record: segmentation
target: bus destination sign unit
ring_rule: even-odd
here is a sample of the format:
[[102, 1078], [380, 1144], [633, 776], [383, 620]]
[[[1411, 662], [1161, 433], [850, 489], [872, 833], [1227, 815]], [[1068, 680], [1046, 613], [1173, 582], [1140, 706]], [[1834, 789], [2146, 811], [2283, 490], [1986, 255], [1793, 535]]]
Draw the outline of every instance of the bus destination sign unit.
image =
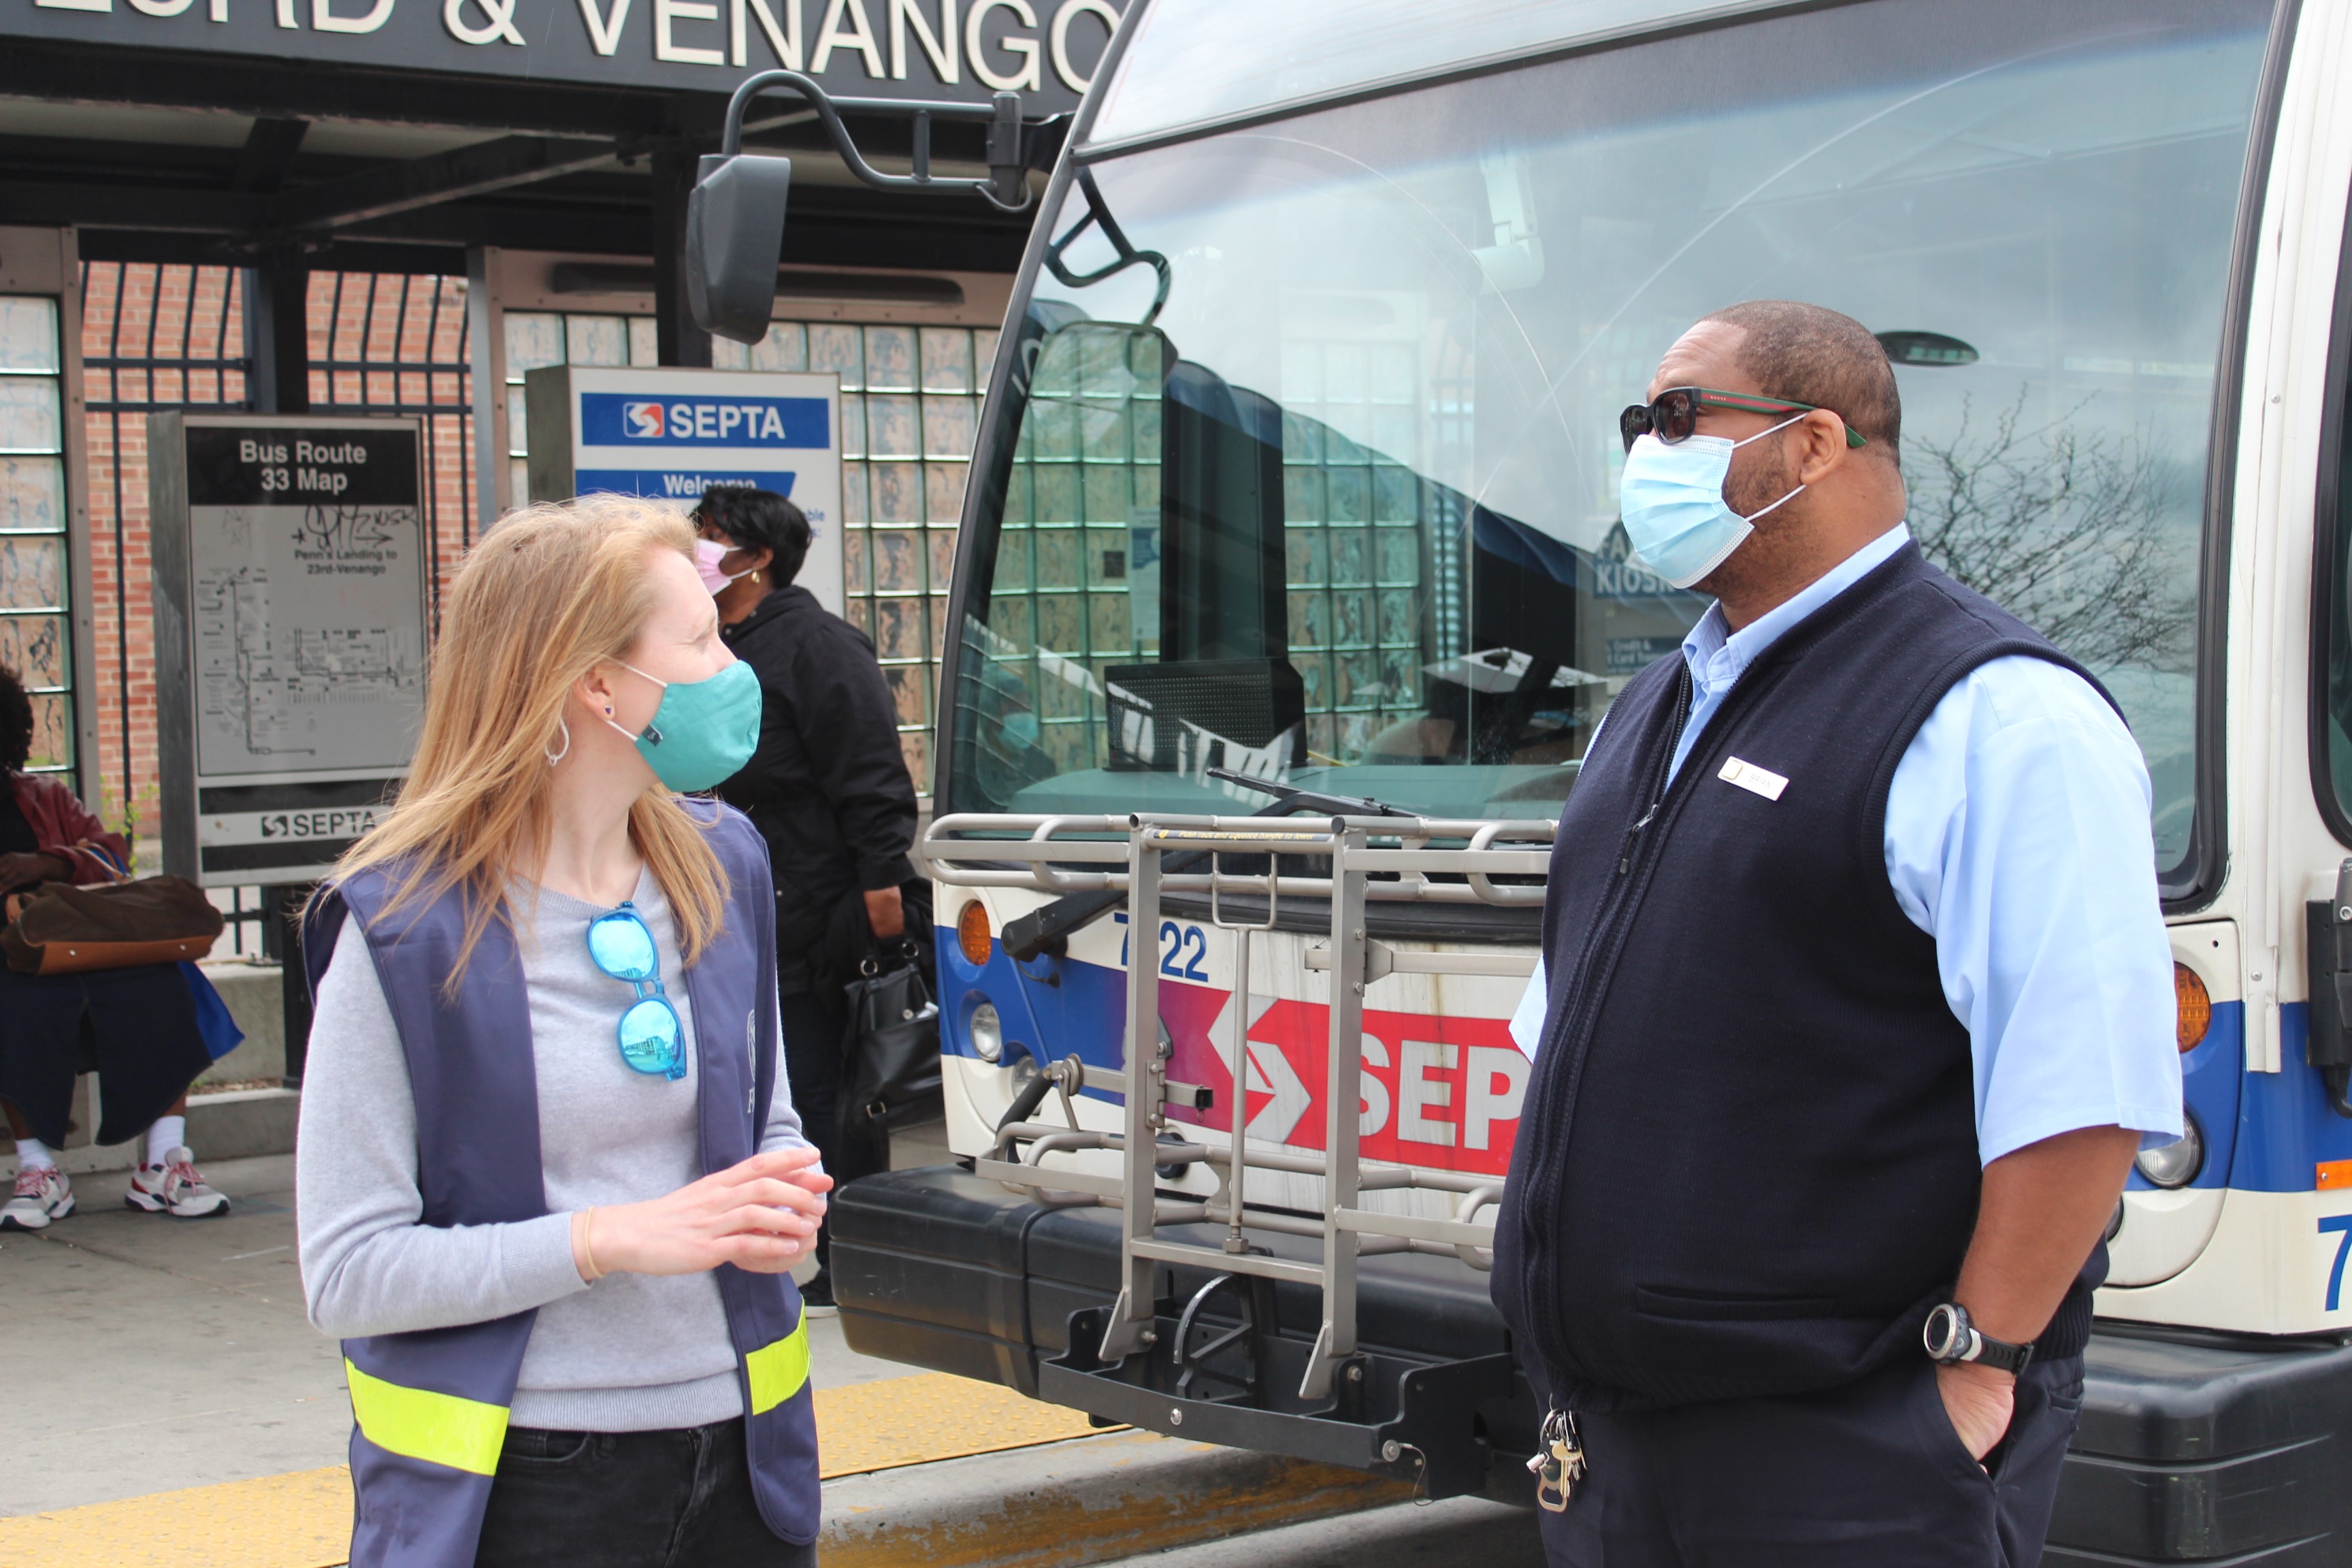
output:
[[415, 419], [168, 414], [149, 418], [164, 869], [207, 886], [305, 883], [321, 877], [346, 847], [380, 819], [410, 763], [424, 709], [430, 558], [424, 528], [421, 428]]

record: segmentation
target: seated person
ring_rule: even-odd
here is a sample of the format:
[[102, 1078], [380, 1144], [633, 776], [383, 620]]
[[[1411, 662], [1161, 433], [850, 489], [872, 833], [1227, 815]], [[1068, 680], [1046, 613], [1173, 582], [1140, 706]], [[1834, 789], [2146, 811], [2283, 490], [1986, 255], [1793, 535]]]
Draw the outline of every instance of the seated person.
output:
[[[185, 1143], [186, 1086], [209, 1064], [185, 982], [175, 964], [160, 964], [74, 975], [26, 976], [0, 968], [0, 1102], [16, 1142], [18, 1168], [13, 1195], [0, 1209], [0, 1230], [38, 1230], [74, 1211], [70, 1181], [58, 1166], [53, 1147], [63, 1142], [76, 1073], [102, 1062], [100, 1088], [107, 1110], [100, 1141], [131, 1114], [131, 1130], [148, 1122], [144, 1163], [134, 1172], [124, 1198], [128, 1207], [186, 1219], [226, 1215], [230, 1201], [206, 1185]], [[129, 858], [129, 844], [89, 811], [59, 777], [25, 772], [35, 729], [30, 701], [17, 674], [0, 667], [0, 897], [46, 882], [96, 884], [119, 880]]]

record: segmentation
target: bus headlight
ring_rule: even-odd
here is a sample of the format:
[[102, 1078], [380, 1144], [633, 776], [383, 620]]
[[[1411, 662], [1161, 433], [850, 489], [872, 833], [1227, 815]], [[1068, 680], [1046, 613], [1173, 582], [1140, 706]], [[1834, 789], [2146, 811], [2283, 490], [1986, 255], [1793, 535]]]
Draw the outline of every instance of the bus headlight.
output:
[[992, 1064], [999, 1062], [1003, 1054], [1003, 1034], [1000, 1015], [992, 1004], [983, 1001], [974, 1008], [968, 1024], [968, 1031], [974, 1051], [982, 1060]]
[[2194, 1112], [2184, 1110], [2184, 1132], [2181, 1140], [2164, 1147], [2140, 1152], [2134, 1163], [2145, 1179], [2157, 1187], [2170, 1190], [2187, 1186], [2197, 1178], [2206, 1157], [2201, 1130]]

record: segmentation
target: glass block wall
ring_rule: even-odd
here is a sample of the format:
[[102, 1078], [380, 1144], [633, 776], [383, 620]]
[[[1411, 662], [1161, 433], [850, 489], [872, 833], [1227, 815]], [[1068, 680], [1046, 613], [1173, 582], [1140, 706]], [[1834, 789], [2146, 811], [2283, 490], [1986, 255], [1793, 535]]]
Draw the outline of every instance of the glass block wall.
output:
[[32, 771], [65, 772], [74, 765], [74, 715], [68, 609], [67, 505], [61, 390], [61, 353], [57, 300], [47, 297], [0, 296], [0, 663], [17, 672], [31, 696], [35, 729], [27, 764]]
[[[902, 747], [920, 794], [929, 795], [939, 663], [947, 628], [946, 599], [979, 407], [999, 334], [971, 328], [820, 322], [777, 322], [761, 343], [748, 347], [721, 340], [713, 345], [717, 369], [838, 372], [842, 385], [845, 589], [846, 616], [873, 639], [896, 705]], [[511, 311], [505, 314], [511, 496], [518, 506], [528, 500], [524, 378], [529, 370], [552, 364], [651, 365], [656, 363], [655, 321], [649, 317]]]
[[[1458, 552], [1459, 502], [1414, 472], [1424, 448], [1414, 344], [1290, 341], [1283, 346], [1282, 448], [1286, 651], [1304, 685], [1307, 757], [1318, 766], [1357, 763], [1383, 728], [1422, 713], [1424, 662], [1462, 649]], [[1161, 658], [1162, 339], [1090, 324], [1066, 328], [1046, 340], [1032, 377], [1031, 400], [1018, 437], [985, 628], [969, 632], [992, 666], [1013, 679], [977, 701], [1022, 709], [1038, 727], [1036, 744], [1055, 773], [1104, 765], [1103, 683], [1111, 666]]]
[[[1422, 598], [1428, 537], [1423, 487], [1414, 468], [1421, 436], [1415, 344], [1295, 341], [1284, 344], [1282, 400], [1286, 563], [1289, 655], [1305, 685], [1309, 757], [1321, 764], [1354, 763], [1383, 725], [1421, 710], [1421, 666], [1425, 658]], [[1349, 427], [1370, 437], [1361, 442], [1341, 433]]]
[[1082, 325], [1054, 333], [1038, 358], [1016, 447], [994, 569], [983, 650], [999, 670], [1014, 672], [1014, 684], [997, 683], [996, 696], [1028, 712], [1037, 725], [1036, 743], [1055, 773], [1101, 766], [1106, 749], [1103, 682], [1110, 667], [1161, 658], [1160, 513], [1163, 387], [1162, 341], [1155, 334]]

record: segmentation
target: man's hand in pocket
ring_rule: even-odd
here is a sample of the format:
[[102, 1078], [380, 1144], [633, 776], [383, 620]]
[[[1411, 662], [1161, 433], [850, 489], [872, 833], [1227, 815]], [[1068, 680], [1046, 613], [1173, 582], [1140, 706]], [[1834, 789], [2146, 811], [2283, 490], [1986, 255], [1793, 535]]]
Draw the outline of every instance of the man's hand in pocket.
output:
[[2005, 1435], [2013, 1415], [2015, 1377], [2005, 1372], [1975, 1363], [1939, 1365], [1936, 1370], [1938, 1391], [1949, 1420], [1969, 1453], [1980, 1462]]

